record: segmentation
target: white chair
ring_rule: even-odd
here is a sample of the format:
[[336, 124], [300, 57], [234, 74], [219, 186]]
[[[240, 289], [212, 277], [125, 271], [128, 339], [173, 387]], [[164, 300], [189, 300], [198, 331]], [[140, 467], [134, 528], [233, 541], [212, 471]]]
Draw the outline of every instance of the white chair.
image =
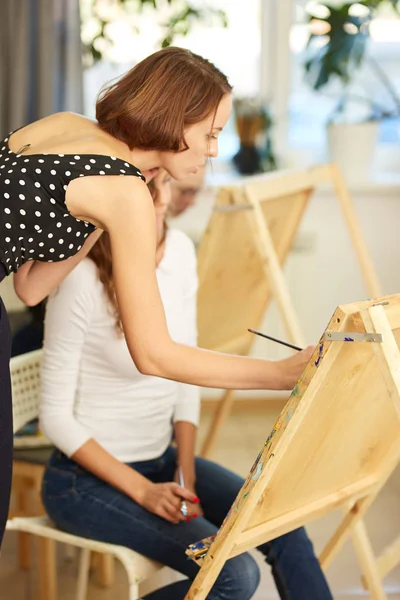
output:
[[[40, 517], [16, 517], [8, 520], [6, 530], [24, 532], [80, 548], [81, 550], [77, 588], [77, 600], [86, 600], [90, 565], [90, 555], [92, 551], [112, 555], [122, 563], [127, 572], [129, 584], [129, 600], [139, 600], [139, 584], [161, 569], [163, 565], [148, 559], [130, 549], [117, 545], [99, 542], [63, 532], [56, 527], [47, 516]], [[13, 401], [14, 432], [18, 431], [25, 424], [38, 416], [40, 399], [40, 364], [42, 351], [38, 350], [11, 359], [10, 363]]]

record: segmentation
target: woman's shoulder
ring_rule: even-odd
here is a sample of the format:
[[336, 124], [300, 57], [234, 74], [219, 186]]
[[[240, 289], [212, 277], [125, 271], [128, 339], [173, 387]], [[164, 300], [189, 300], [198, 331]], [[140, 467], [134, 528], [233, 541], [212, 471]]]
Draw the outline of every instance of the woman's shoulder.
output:
[[11, 144], [13, 150], [29, 144], [27, 155], [31, 153], [30, 149], [36, 153], [86, 153], [97, 153], [111, 156], [115, 154], [115, 147], [110, 136], [106, 136], [100, 129], [96, 121], [88, 117], [73, 112], [58, 112], [15, 130], [12, 134]]

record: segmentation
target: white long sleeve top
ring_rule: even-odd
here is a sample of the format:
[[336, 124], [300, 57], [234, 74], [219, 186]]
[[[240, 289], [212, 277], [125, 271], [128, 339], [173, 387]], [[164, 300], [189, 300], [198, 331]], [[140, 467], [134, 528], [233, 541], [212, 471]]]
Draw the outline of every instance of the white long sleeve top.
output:
[[[113, 312], [93, 261], [87, 258], [76, 267], [50, 297], [47, 304], [42, 369], [42, 399], [40, 411], [40, 430], [69, 457], [92, 437], [115, 457], [124, 462], [142, 461], [157, 458], [165, 451], [171, 440], [174, 421], [189, 421], [197, 426], [199, 417], [200, 390], [195, 386], [140, 374], [131, 358], [125, 339], [116, 329]], [[196, 309], [197, 271], [195, 249], [190, 239], [181, 231], [170, 229], [167, 234], [164, 256], [157, 269], [157, 277], [170, 335], [175, 341], [191, 345], [196, 345]]]

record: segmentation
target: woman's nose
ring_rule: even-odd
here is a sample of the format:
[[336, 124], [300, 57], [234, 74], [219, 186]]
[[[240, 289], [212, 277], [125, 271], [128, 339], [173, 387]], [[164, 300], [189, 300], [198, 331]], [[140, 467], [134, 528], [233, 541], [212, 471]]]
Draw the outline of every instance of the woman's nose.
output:
[[217, 157], [218, 155], [218, 141], [216, 140], [212, 140], [208, 145], [206, 151], [205, 156], [210, 158]]

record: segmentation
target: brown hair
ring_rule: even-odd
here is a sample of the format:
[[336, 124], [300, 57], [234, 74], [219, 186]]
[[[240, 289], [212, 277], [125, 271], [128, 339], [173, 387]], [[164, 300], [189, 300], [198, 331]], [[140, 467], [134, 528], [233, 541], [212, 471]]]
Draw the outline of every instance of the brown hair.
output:
[[[103, 232], [99, 239], [89, 252], [88, 256], [95, 264], [98, 270], [98, 276], [105, 289], [106, 295], [113, 313], [115, 320], [115, 325], [118, 332], [123, 334], [123, 328], [118, 306], [113, 277], [112, 256], [109, 234], [107, 232]], [[157, 191], [152, 180], [148, 185], [149, 190], [154, 200], [156, 199]]]
[[123, 331], [122, 324], [118, 308], [113, 279], [111, 246], [108, 233], [104, 232], [88, 254], [88, 256], [95, 264], [97, 266], [99, 278], [104, 287], [106, 294], [115, 318], [116, 328], [120, 333]]
[[119, 80], [101, 92], [96, 105], [96, 117], [101, 129], [127, 144], [130, 149], [136, 148], [178, 152], [187, 148], [184, 136], [185, 127], [200, 122], [216, 111], [223, 96], [233, 90], [224, 74], [209, 61], [188, 50], [176, 47], [169, 47], [153, 54], [141, 61]]

